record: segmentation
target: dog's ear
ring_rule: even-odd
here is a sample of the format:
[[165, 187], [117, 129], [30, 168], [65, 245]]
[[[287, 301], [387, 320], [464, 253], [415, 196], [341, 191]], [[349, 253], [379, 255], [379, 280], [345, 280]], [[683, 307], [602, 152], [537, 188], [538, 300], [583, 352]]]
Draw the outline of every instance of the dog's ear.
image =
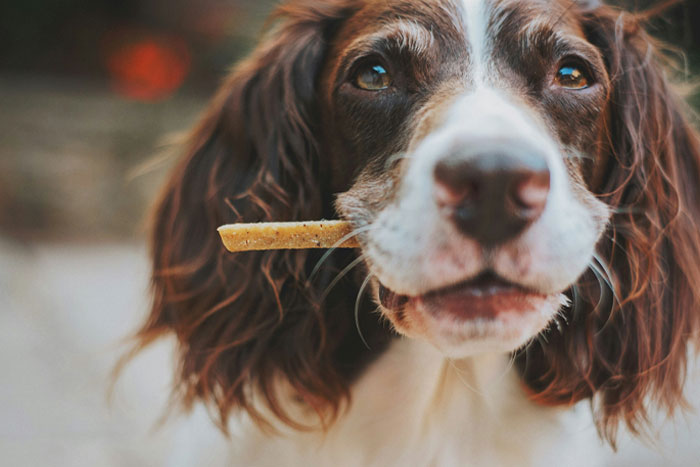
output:
[[634, 433], [645, 427], [648, 420], [647, 403], [654, 403], [671, 412], [682, 402], [688, 341], [697, 335], [700, 326], [700, 142], [686, 116], [689, 110], [669, 85], [661, 57], [652, 39], [648, 37], [634, 16], [603, 6], [584, 15], [584, 26], [590, 41], [600, 49], [607, 63], [611, 87], [598, 165], [603, 164], [597, 187], [592, 187], [611, 208], [613, 213], [610, 226], [598, 246], [592, 273], [586, 273], [572, 290], [572, 309], [564, 311], [569, 322], [561, 332], [550, 331], [542, 345], [532, 345], [518, 359], [535, 399], [547, 403], [571, 403], [584, 398], [592, 398], [602, 435], [613, 442], [619, 421], [624, 421]]
[[[354, 329], [352, 312], [337, 314], [330, 325], [319, 304], [319, 285], [310, 286], [307, 275], [317, 258], [304, 251], [226, 253], [216, 231], [221, 224], [239, 222], [309, 220], [333, 216], [332, 197], [320, 172], [324, 163], [315, 136], [317, 132], [316, 86], [329, 35], [351, 11], [343, 2], [296, 1], [279, 8], [273, 30], [248, 59], [232, 73], [189, 140], [184, 158], [175, 168], [157, 204], [153, 219], [152, 244], [153, 270], [152, 280], [153, 302], [150, 317], [138, 335], [141, 348], [162, 335], [172, 332], [177, 336], [180, 371], [176, 387], [187, 405], [198, 399], [212, 404], [221, 416], [222, 428], [231, 409], [246, 409], [254, 420], [264, 423], [270, 414], [294, 426], [295, 420], [283, 410], [277, 390], [282, 383], [318, 411], [327, 406], [336, 409], [346, 387], [332, 356], [343, 345], [344, 329]], [[344, 301], [354, 303], [354, 295]]]

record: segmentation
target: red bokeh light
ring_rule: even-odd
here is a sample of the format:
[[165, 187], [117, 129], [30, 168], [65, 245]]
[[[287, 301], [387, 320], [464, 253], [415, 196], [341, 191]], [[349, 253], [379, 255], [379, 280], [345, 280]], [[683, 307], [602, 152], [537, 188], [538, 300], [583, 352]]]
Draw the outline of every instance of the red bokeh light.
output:
[[117, 92], [132, 99], [151, 101], [166, 98], [181, 86], [190, 69], [191, 61], [191, 55], [186, 43], [178, 38], [168, 37], [142, 37], [135, 41], [119, 41], [118, 45], [110, 47], [106, 55], [106, 64], [114, 87]]

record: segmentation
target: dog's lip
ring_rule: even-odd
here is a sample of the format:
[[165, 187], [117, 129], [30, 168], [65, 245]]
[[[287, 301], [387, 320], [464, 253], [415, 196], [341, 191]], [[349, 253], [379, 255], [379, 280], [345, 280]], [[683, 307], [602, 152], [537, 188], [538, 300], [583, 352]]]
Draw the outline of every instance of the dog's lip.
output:
[[461, 282], [436, 289], [414, 296], [397, 294], [379, 283], [379, 296], [380, 302], [386, 309], [395, 310], [403, 308], [409, 304], [416, 305], [433, 313], [444, 312], [466, 319], [475, 317], [494, 316], [501, 310], [509, 310], [527, 308], [523, 305], [527, 299], [534, 297], [545, 298], [546, 295], [524, 286], [507, 280], [492, 272], [483, 272], [475, 277]]

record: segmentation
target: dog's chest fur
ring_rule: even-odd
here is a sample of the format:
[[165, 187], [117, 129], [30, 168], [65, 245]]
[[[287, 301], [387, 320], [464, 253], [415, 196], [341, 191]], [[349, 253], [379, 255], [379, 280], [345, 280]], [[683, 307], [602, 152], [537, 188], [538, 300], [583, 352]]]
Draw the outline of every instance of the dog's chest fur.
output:
[[[185, 465], [184, 460], [227, 459], [227, 465], [256, 466], [510, 466], [542, 465], [595, 466], [603, 451], [587, 406], [577, 406], [568, 409], [539, 407], [527, 400], [517, 376], [505, 356], [487, 355], [460, 361], [449, 361], [424, 344], [410, 339], [396, 342], [364, 375], [353, 388], [351, 405], [324, 436], [317, 433], [286, 432], [278, 436], [265, 435], [242, 419], [232, 421], [230, 438], [220, 447], [225, 457], [213, 456], [211, 432], [206, 439], [200, 428], [211, 421], [205, 419], [199, 428], [191, 428], [182, 437], [179, 453], [173, 455], [173, 465]], [[197, 453], [197, 439], [208, 443], [199, 446], [202, 452]]]

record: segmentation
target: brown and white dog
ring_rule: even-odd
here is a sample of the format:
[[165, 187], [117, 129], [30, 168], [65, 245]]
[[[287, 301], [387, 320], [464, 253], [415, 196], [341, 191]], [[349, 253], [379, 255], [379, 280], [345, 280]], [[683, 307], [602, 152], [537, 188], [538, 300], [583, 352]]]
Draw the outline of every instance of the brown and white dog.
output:
[[[671, 412], [681, 402], [688, 344], [697, 334], [700, 317], [700, 145], [685, 116], [682, 101], [671, 91], [653, 41], [644, 33], [638, 17], [588, 0], [294, 0], [277, 9], [275, 27], [252, 55], [231, 74], [194, 133], [157, 206], [152, 240], [154, 300], [151, 315], [139, 334], [141, 347], [170, 332], [177, 336], [180, 373], [174, 392], [188, 407], [199, 401], [214, 411], [231, 436], [228, 462], [234, 465], [595, 465], [596, 432], [612, 443], [621, 421], [634, 432], [644, 428], [651, 403]], [[356, 251], [283, 251], [226, 253], [215, 230], [223, 223], [338, 218], [350, 220], [362, 247]]]

